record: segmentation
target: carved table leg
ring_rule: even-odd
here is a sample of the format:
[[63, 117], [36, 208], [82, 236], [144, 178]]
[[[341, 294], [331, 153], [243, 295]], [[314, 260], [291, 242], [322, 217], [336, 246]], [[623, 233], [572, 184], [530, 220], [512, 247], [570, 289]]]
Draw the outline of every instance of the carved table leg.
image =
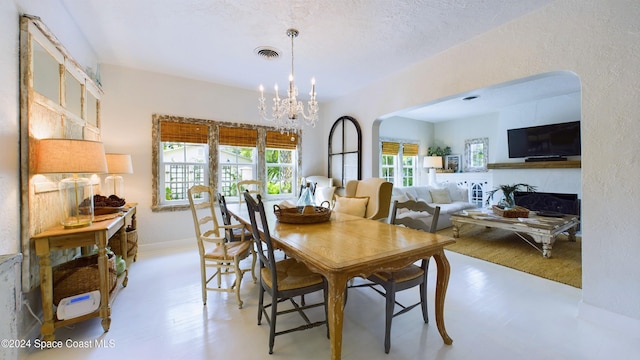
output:
[[572, 242], [575, 242], [576, 240], [576, 227], [571, 227], [573, 228], [568, 229], [568, 240]]
[[328, 297], [327, 301], [328, 323], [330, 335], [331, 353], [331, 359], [336, 360], [341, 358], [342, 337], [344, 306], [344, 300], [347, 282], [347, 277], [341, 274], [328, 274], [327, 278], [328, 286]]
[[444, 305], [446, 292], [450, 275], [450, 265], [444, 253], [443, 248], [441, 250], [433, 255], [437, 266], [437, 277], [435, 303], [435, 312], [437, 328], [445, 344], [451, 345], [453, 341], [446, 332], [444, 320]]
[[453, 227], [452, 225], [453, 237], [455, 238], [459, 238], [459, 230], [460, 224], [456, 222], [452, 222]]

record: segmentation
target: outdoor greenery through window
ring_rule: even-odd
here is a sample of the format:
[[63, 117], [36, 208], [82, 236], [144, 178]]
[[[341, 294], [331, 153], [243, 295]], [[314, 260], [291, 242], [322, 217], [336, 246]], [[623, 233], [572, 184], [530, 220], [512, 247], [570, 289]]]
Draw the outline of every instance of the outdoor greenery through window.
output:
[[220, 172], [219, 186], [218, 191], [226, 197], [231, 197], [236, 198], [238, 195], [238, 190], [236, 185], [238, 181], [256, 179], [256, 163], [255, 158], [256, 148], [252, 148], [233, 146], [229, 146], [219, 145], [219, 166]]
[[274, 149], [266, 149], [267, 186], [267, 194], [293, 194], [294, 190], [293, 186], [294, 182], [294, 150]]

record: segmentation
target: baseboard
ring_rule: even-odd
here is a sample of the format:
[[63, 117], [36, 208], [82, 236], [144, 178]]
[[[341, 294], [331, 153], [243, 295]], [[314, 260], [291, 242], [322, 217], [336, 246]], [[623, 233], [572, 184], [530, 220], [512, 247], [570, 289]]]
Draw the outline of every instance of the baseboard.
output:
[[158, 243], [144, 244], [138, 244], [138, 256], [154, 255], [166, 253], [174, 253], [177, 251], [193, 250], [197, 249], [197, 246], [195, 238], [185, 238], [187, 239], [182, 239], [163, 242]]
[[640, 338], [640, 319], [636, 319], [622, 315], [614, 313], [604, 309], [587, 304], [581, 301], [578, 307], [578, 317], [582, 319], [623, 334], [625, 337]]

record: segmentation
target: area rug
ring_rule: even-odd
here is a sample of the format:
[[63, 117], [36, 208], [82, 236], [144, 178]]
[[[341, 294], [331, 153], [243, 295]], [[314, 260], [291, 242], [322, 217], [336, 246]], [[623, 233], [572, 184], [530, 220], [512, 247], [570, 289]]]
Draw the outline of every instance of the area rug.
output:
[[[559, 235], [552, 248], [551, 258], [543, 258], [542, 253], [534, 248], [511, 231], [475, 226], [464, 226], [460, 232], [460, 236], [455, 244], [446, 246], [445, 249], [501, 265], [581, 289], [582, 279], [581, 252], [581, 238], [577, 237], [575, 242], [568, 241], [568, 235]], [[452, 236], [452, 227], [438, 231], [438, 234]], [[532, 241], [540, 251], [542, 246]]]

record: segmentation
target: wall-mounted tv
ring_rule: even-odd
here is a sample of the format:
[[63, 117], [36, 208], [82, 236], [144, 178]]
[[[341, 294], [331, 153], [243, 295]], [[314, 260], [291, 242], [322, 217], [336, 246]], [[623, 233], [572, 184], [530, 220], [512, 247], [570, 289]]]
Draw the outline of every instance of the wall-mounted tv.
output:
[[514, 129], [507, 129], [509, 158], [529, 158], [533, 159], [538, 158], [557, 158], [561, 159], [566, 156], [574, 156], [581, 155], [581, 144], [580, 121], [560, 123], [554, 124]]

